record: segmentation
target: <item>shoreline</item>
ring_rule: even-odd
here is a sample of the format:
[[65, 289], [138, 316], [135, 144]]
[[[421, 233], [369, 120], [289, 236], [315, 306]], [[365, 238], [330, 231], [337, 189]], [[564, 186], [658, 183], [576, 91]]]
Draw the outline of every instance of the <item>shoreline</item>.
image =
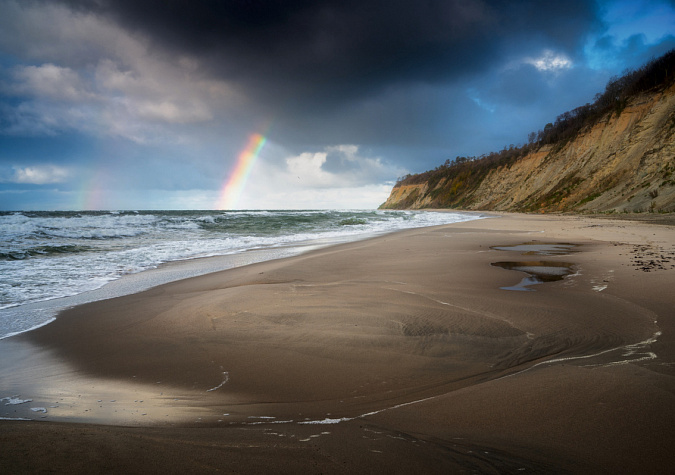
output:
[[[365, 239], [395, 231], [374, 229], [332, 234], [326, 228], [317, 235], [310, 237], [303, 235], [302, 240], [297, 240], [290, 235], [282, 235], [280, 243], [250, 246], [246, 245], [238, 249], [215, 254], [169, 259], [139, 271], [105, 276], [106, 282], [97, 287], [75, 293], [63, 293], [47, 298], [10, 305], [0, 309], [0, 340], [36, 329], [53, 321], [57, 314], [66, 309], [95, 301], [108, 299], [136, 293], [163, 284], [188, 278], [260, 262], [290, 257], [318, 248]], [[476, 216], [482, 213], [452, 213], [457, 215]]]
[[211, 273], [218, 272], [255, 263], [292, 257], [307, 252], [307, 249], [318, 248], [334, 245], [340, 242], [321, 244], [315, 242], [321, 240], [307, 240], [309, 241], [274, 247], [258, 249], [245, 249], [236, 253], [181, 259], [160, 263], [155, 267], [132, 273], [123, 275], [96, 288], [72, 295], [63, 296], [21, 304], [0, 309], [0, 312], [8, 314], [15, 319], [20, 319], [25, 315], [33, 313], [49, 315], [48, 320], [37, 324], [29, 328], [0, 336], [1, 340], [29, 332], [53, 322], [59, 314], [67, 309], [94, 302], [132, 295], [162, 285]]
[[[82, 436], [103, 441], [93, 453], [123, 448], [135, 454], [129, 436], [150, 438], [169, 469], [212, 454], [211, 470], [232, 459], [240, 461], [235, 470], [247, 473], [274, 466], [287, 474], [304, 466], [333, 474], [360, 468], [369, 474], [388, 466], [397, 472], [412, 466], [429, 470], [584, 471], [589, 469], [658, 471], [675, 462], [671, 451], [675, 418], [675, 298], [670, 290], [675, 282], [675, 227], [580, 216], [489, 214], [502, 217], [403, 231], [162, 285], [137, 294], [89, 304], [66, 311], [51, 325], [0, 342], [0, 354], [13, 353], [21, 371], [0, 370], [2, 383], [22, 390], [19, 396], [34, 401], [10, 407], [21, 416], [32, 405], [52, 403], [41, 418], [84, 423], [0, 421], [9, 444], [0, 461], [10, 467], [23, 468], [20, 454], [29, 452], [37, 463], [65, 465]], [[502, 260], [572, 262], [578, 272], [557, 282], [546, 282], [525, 293], [500, 289], [517, 284], [524, 274], [490, 265]], [[532, 243], [576, 243], [579, 252], [547, 257], [490, 248]], [[73, 436], [60, 454], [40, 455], [32, 443], [35, 437], [48, 441], [64, 435]], [[129, 468], [121, 454], [110, 461], [118, 468]], [[138, 459], [131, 467], [140, 472], [150, 461]], [[209, 442], [221, 447], [216, 453], [205, 448]], [[0, 416], [12, 417], [3, 404]]]

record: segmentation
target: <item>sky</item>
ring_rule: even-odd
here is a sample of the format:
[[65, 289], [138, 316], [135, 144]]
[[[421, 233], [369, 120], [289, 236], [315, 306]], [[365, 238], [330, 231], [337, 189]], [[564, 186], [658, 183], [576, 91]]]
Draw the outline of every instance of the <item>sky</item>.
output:
[[0, 210], [237, 209], [373, 209], [385, 201], [398, 176], [429, 170], [456, 156], [476, 156], [527, 142], [527, 136], [566, 111], [592, 101], [611, 78], [675, 48], [675, 0], [510, 1], [502, 0], [267, 0], [0, 0]]

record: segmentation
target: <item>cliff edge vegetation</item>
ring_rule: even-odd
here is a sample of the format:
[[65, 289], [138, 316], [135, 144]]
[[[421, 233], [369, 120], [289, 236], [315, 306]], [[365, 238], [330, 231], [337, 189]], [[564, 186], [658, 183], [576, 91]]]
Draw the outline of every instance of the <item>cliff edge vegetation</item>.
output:
[[433, 170], [400, 178], [381, 209], [451, 208], [473, 210], [495, 210], [529, 212], [675, 212], [675, 49], [641, 67], [610, 80], [604, 92], [596, 95], [595, 101], [565, 113], [536, 133], [530, 133], [528, 144], [477, 157], [460, 157], [446, 162]]

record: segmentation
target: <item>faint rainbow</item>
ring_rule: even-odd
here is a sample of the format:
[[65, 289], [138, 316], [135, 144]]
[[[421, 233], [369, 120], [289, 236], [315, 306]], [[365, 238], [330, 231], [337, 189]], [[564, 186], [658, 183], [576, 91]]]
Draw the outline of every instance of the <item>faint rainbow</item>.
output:
[[221, 190], [219, 199], [216, 205], [216, 209], [235, 209], [254, 164], [266, 142], [266, 137], [260, 134], [255, 133], [250, 136], [247, 145], [239, 155], [235, 167], [230, 174], [228, 180], [223, 186]]
[[81, 210], [99, 210], [103, 209], [104, 197], [105, 193], [103, 184], [106, 182], [106, 175], [104, 171], [100, 170], [95, 170], [90, 176], [81, 183], [78, 191], [77, 191], [74, 205], [74, 209]]

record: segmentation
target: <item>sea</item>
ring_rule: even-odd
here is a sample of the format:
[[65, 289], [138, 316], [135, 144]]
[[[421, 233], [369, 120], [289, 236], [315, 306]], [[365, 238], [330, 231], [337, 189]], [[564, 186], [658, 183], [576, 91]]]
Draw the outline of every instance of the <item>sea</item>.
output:
[[253, 211], [132, 211], [42, 212], [38, 211], [0, 212], [0, 340], [50, 323], [62, 309], [85, 303], [138, 292], [164, 283], [262, 261], [292, 256], [320, 247], [363, 239], [404, 229], [432, 226], [483, 218], [480, 214], [444, 212], [362, 210], [259, 210]]

